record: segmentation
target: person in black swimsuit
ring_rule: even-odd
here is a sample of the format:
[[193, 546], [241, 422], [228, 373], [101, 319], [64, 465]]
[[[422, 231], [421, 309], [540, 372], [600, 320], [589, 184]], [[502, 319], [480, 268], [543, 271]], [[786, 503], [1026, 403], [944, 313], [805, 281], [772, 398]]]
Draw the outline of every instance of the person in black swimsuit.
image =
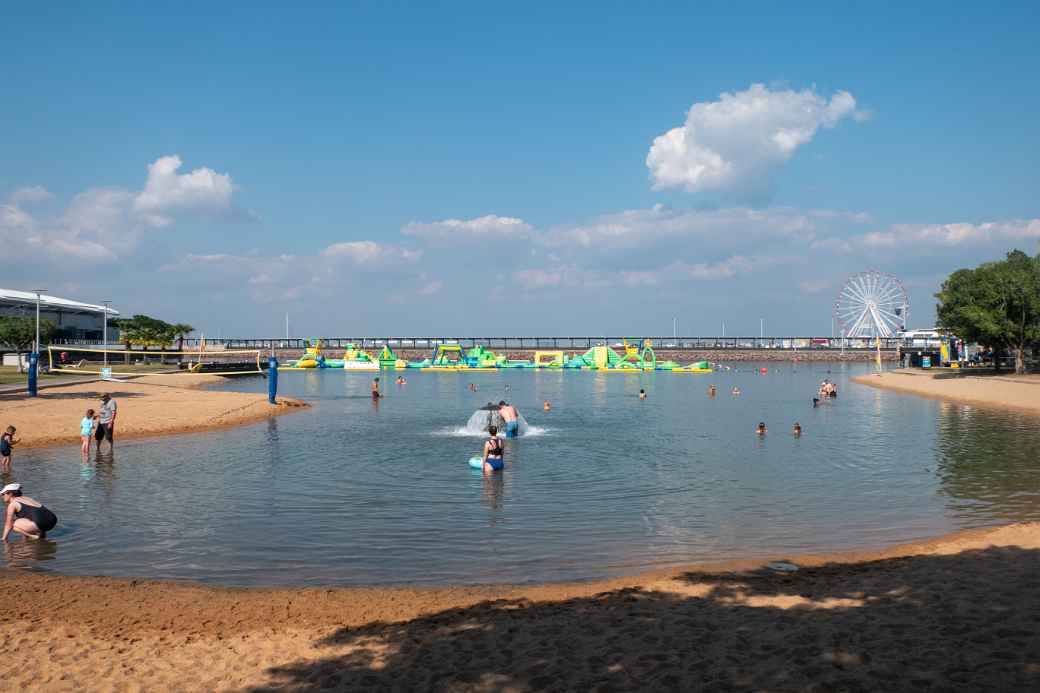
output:
[[483, 472], [488, 473], [500, 470], [504, 468], [502, 440], [497, 437], [497, 427], [493, 425], [488, 427], [489, 439], [485, 442], [483, 452]]
[[10, 532], [14, 531], [29, 538], [36, 539], [41, 538], [57, 525], [57, 516], [38, 501], [22, 494], [20, 483], [12, 483], [5, 486], [0, 491], [0, 496], [7, 505], [2, 540], [7, 541]]

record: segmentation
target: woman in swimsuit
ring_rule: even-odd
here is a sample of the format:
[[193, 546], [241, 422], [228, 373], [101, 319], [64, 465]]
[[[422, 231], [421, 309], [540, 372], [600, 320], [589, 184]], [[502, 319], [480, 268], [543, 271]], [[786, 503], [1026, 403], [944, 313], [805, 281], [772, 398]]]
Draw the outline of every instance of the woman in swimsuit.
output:
[[22, 495], [21, 484], [17, 483], [12, 483], [5, 486], [0, 491], [0, 495], [6, 504], [5, 519], [2, 540], [7, 541], [9, 535], [12, 530], [29, 538], [36, 539], [44, 537], [46, 533], [55, 527], [57, 523], [57, 518], [54, 513], [33, 498]]
[[488, 473], [495, 471], [502, 470], [504, 466], [502, 441], [497, 436], [497, 427], [493, 425], [488, 427], [489, 439], [485, 442], [483, 450], [483, 472]]

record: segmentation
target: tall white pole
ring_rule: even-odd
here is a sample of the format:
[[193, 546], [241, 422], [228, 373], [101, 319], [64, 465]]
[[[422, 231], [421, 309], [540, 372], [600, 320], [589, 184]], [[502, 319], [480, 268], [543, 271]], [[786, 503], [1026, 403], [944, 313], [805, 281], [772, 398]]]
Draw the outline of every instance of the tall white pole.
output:
[[102, 302], [104, 307], [103, 320], [103, 343], [102, 348], [104, 349], [103, 354], [103, 366], [107, 368], [107, 349], [108, 345], [107, 336], [107, 326], [109, 311], [109, 307], [112, 301], [110, 300], [106, 300]]
[[674, 340], [677, 336], [677, 317], [673, 317], [673, 338]]
[[289, 336], [289, 314], [290, 313], [286, 312], [285, 317], [285, 333], [286, 339], [288, 342]]
[[760, 318], [760, 338], [764, 338], [764, 318]]
[[722, 337], [724, 338], [726, 335], [725, 321], [723, 319], [722, 324]]
[[33, 289], [33, 291], [36, 295], [36, 305], [35, 318], [36, 322], [35, 327], [35, 336], [34, 349], [35, 353], [39, 354], [40, 344], [40, 314], [41, 294], [47, 291], [47, 289]]

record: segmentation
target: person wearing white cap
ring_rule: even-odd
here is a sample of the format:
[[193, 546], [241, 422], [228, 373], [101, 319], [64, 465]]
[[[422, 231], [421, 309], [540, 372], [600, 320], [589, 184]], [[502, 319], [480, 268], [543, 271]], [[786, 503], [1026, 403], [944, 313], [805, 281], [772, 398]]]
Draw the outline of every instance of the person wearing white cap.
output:
[[2, 539], [5, 543], [12, 530], [29, 538], [36, 539], [41, 538], [57, 525], [57, 518], [55, 514], [33, 498], [22, 495], [21, 483], [9, 483], [0, 490], [0, 496], [7, 505], [6, 509]]

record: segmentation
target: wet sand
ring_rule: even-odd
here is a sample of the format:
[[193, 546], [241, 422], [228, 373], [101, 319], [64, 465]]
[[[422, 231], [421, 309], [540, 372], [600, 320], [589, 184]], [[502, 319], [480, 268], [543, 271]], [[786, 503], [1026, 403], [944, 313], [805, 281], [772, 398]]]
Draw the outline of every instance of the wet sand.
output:
[[986, 407], [1009, 408], [1040, 413], [1040, 375], [985, 375], [977, 376], [949, 371], [939, 373], [909, 369], [901, 369], [893, 372], [852, 377], [852, 381], [860, 384], [933, 398], [946, 399]]
[[[786, 574], [749, 562], [683, 568], [594, 583], [508, 587], [293, 589], [227, 589], [185, 584], [0, 572], [0, 589], [5, 597], [0, 632], [5, 651], [0, 676], [9, 689], [51, 690], [291, 691], [336, 690], [530, 691], [535, 690], [849, 690], [1038, 690], [1040, 672], [1040, 522], [967, 532], [888, 550], [792, 558], [801, 569]], [[7, 550], [28, 550], [23, 543]]]
[[44, 388], [35, 399], [20, 393], [0, 395], [0, 426], [15, 425], [21, 442], [15, 450], [49, 445], [79, 442], [79, 423], [88, 407], [99, 411], [101, 393], [108, 393], [117, 401], [116, 440], [122, 439], [190, 432], [253, 423], [277, 415], [300, 410], [308, 405], [290, 398], [279, 398], [279, 405], [269, 405], [266, 395], [198, 389], [203, 386], [223, 379], [218, 376], [180, 374], [168, 376], [146, 376], [118, 382], [100, 381]]

